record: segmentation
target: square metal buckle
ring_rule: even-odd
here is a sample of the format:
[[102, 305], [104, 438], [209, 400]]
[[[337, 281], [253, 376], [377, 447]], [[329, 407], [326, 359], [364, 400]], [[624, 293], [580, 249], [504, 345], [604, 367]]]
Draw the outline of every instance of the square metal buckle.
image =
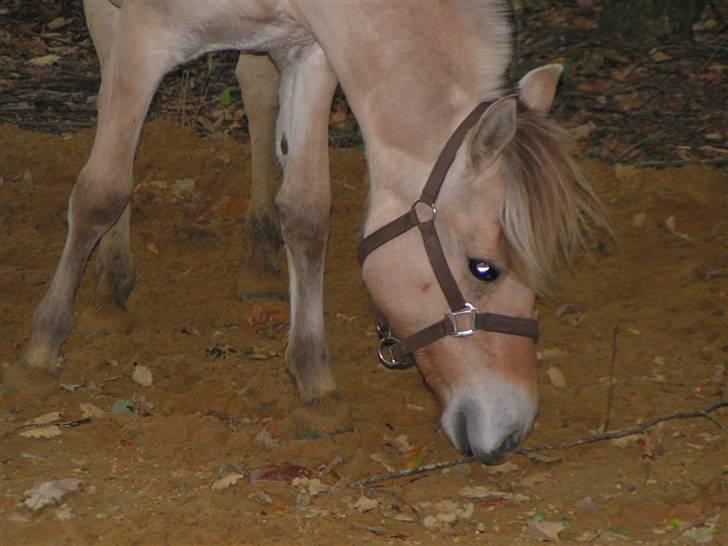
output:
[[[467, 302], [462, 309], [455, 311], [452, 310], [445, 314], [445, 318], [448, 319], [450, 327], [448, 334], [457, 337], [463, 337], [473, 335], [476, 330], [476, 320], [479, 310]], [[460, 329], [460, 323], [467, 320], [464, 328]]]

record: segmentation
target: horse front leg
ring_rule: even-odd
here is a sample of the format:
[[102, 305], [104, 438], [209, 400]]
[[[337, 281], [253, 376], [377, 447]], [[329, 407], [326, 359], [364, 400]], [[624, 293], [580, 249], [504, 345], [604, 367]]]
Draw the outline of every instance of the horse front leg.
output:
[[117, 223], [128, 205], [133, 186], [132, 170], [135, 151], [141, 129], [149, 104], [163, 74], [174, 66], [174, 32], [160, 34], [167, 37], [167, 43], [155, 37], [158, 33], [145, 26], [145, 13], [138, 12], [136, 19], [133, 13], [127, 13], [129, 20], [119, 25], [100, 91], [99, 123], [90, 158], [79, 175], [69, 202], [69, 228], [63, 252], [48, 291], [33, 315], [31, 340], [20, 362], [55, 373], [58, 353], [71, 328], [73, 301], [86, 263], [93, 248], [110, 227]]
[[285, 297], [285, 288], [280, 277], [276, 259], [282, 242], [278, 215], [275, 204], [275, 196], [280, 185], [274, 159], [274, 140], [278, 104], [279, 72], [267, 55], [253, 55], [241, 54], [235, 72], [241, 89], [244, 107], [247, 115], [251, 146], [252, 166], [251, 199], [245, 222], [246, 253], [238, 279], [238, 298], [243, 299], [258, 297]]
[[296, 48], [273, 56], [281, 72], [280, 111], [277, 126], [277, 153], [283, 167], [283, 183], [276, 198], [287, 255], [290, 297], [290, 331], [286, 357], [289, 371], [295, 379], [302, 401], [294, 416], [298, 435], [306, 436], [320, 432], [333, 432], [347, 425], [348, 409], [338, 395], [330, 367], [330, 357], [324, 335], [323, 283], [325, 255], [328, 240], [331, 199], [328, 148], [328, 116], [337, 81], [323, 52], [318, 45]]

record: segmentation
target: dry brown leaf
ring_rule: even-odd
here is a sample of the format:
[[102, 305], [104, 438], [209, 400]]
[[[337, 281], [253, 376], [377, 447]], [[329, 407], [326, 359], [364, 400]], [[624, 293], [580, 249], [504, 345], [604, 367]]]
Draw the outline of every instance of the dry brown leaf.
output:
[[570, 132], [574, 139], [578, 140], [585, 139], [597, 128], [596, 124], [592, 122], [588, 122], [588, 123], [580, 125], [571, 129]]
[[287, 320], [288, 312], [285, 304], [272, 302], [271, 303], [261, 304], [256, 304], [252, 310], [246, 321], [249, 325], [255, 328], [268, 324], [281, 324]]
[[317, 478], [297, 477], [292, 481], [291, 485], [300, 491], [303, 491], [312, 497], [320, 494], [329, 489], [329, 486], [321, 482], [321, 480]]
[[394, 444], [402, 455], [404, 456], [412, 453], [415, 448], [408, 440], [407, 435], [403, 434], [394, 439]]
[[335, 112], [331, 112], [329, 122], [332, 126], [333, 125], [345, 122], [347, 119], [347, 113], [343, 111], [337, 111]]
[[641, 448], [643, 457], [651, 459], [656, 456], [661, 455], [664, 451], [664, 447], [661, 439], [662, 431], [664, 427], [664, 422], [652, 428], [644, 433], [637, 443], [640, 448]]
[[378, 502], [376, 499], [372, 499], [362, 495], [354, 504], [352, 508], [357, 510], [361, 512], [367, 512], [378, 507]]
[[195, 179], [185, 178], [183, 179], [179, 179], [175, 181], [173, 187], [172, 192], [175, 197], [179, 199], [186, 199], [191, 197], [194, 195], [195, 185]]
[[663, 224], [670, 232], [679, 237], [685, 240], [689, 240], [691, 238], [688, 234], [680, 232], [676, 229], [675, 216], [671, 216], [665, 220]]
[[57, 30], [67, 25], [72, 22], [72, 19], [68, 19], [63, 17], [57, 17], [48, 23], [47, 23], [46, 27], [50, 30]]
[[240, 216], [247, 210], [249, 203], [249, 199], [245, 197], [227, 195], [213, 205], [210, 209], [215, 217], [222, 216], [235, 217]]
[[388, 462], [386, 455], [382, 453], [375, 453], [369, 455], [370, 459], [378, 463], [384, 467], [389, 473], [395, 470]]
[[53, 64], [61, 58], [58, 55], [52, 54], [42, 56], [33, 58], [28, 61], [31, 64], [38, 66], [47, 66]]
[[540, 471], [532, 474], [522, 479], [518, 484], [522, 486], [529, 487], [541, 483], [549, 481], [553, 476], [550, 471]]
[[291, 483], [295, 478], [306, 477], [311, 478], [312, 472], [307, 468], [286, 462], [274, 464], [254, 469], [250, 472], [249, 481], [251, 483], [258, 481], [281, 481]]
[[146, 246], [147, 251], [151, 253], [156, 256], [160, 255], [159, 254], [159, 250], [157, 246], [157, 245], [152, 242], [148, 242]]
[[34, 418], [26, 423], [28, 425], [45, 425], [55, 423], [63, 420], [64, 416], [62, 412], [57, 411], [44, 414], [38, 417]]
[[89, 403], [81, 403], [80, 406], [81, 414], [82, 418], [100, 418], [104, 416], [104, 412], [99, 408], [93, 404]]
[[558, 541], [560, 532], [566, 527], [563, 521], [553, 521], [543, 520], [539, 521], [533, 520], [529, 522], [528, 531], [530, 535], [540, 540], [549, 541]]
[[521, 467], [512, 461], [508, 461], [504, 463], [496, 466], [491, 467], [489, 470], [492, 472], [500, 473], [504, 474], [513, 471], [517, 470]]
[[152, 385], [153, 379], [151, 370], [148, 367], [140, 365], [134, 365], [134, 371], [132, 375], [132, 380], [137, 383], [145, 387], [148, 387]]
[[55, 516], [58, 521], [66, 521], [72, 519], [74, 516], [70, 508], [66, 504], [60, 508], [55, 510], [54, 513]]
[[234, 485], [239, 481], [244, 478], [244, 475], [239, 473], [231, 473], [220, 479], [216, 481], [211, 485], [211, 489], [216, 490], [221, 490], [226, 489]]
[[639, 435], [630, 435], [620, 438], [616, 438], [609, 441], [610, 444], [616, 447], [622, 448], [626, 448], [636, 444], [639, 441], [640, 437]]
[[35, 439], [49, 439], [61, 435], [62, 429], [57, 425], [44, 426], [31, 428], [20, 431], [19, 435], [23, 437]]
[[498, 499], [510, 502], [524, 502], [530, 499], [524, 495], [493, 490], [485, 486], [467, 486], [460, 490], [459, 495], [474, 500], [481, 500]]
[[48, 481], [37, 483], [30, 489], [25, 491], [23, 498], [23, 503], [32, 511], [37, 511], [48, 505], [56, 503], [67, 493], [78, 491], [80, 486], [81, 481], [76, 478], [68, 478], [64, 479]]
[[655, 49], [654, 49], [650, 52], [650, 56], [655, 62], [659, 63], [667, 61], [672, 59], [672, 57], [659, 50]]
[[550, 366], [547, 371], [550, 380], [553, 385], [558, 388], [565, 388], [567, 385], [566, 379], [563, 373], [559, 369], [554, 366]]
[[537, 360], [546, 360], [559, 358], [564, 356], [568, 354], [567, 352], [561, 349], [557, 348], [547, 348], [537, 353]]
[[562, 303], [557, 306], [555, 313], [556, 317], [560, 317], [564, 315], [580, 313], [584, 312], [584, 305], [577, 303]]

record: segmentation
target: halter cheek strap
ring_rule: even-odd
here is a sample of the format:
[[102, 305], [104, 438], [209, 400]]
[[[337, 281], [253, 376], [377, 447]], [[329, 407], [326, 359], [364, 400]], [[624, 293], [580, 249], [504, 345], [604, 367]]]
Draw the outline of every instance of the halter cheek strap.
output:
[[419, 198], [406, 213], [370, 234], [361, 241], [358, 251], [359, 260], [362, 265], [369, 254], [379, 247], [415, 227], [419, 229], [426, 252], [439, 285], [448, 303], [449, 309], [442, 320], [434, 323], [402, 341], [395, 337], [385, 322], [378, 325], [380, 339], [379, 359], [384, 365], [391, 368], [407, 368], [414, 363], [410, 355], [415, 351], [446, 336], [462, 337], [473, 335], [477, 330], [492, 331], [505, 334], [529, 337], [535, 340], [539, 337], [537, 321], [531, 319], [482, 312], [466, 301], [456, 282], [448, 265], [435, 225], [437, 214], [436, 201], [445, 178], [467, 133], [494, 102], [488, 101], [481, 103], [464, 119], [451, 136], [439, 156]]

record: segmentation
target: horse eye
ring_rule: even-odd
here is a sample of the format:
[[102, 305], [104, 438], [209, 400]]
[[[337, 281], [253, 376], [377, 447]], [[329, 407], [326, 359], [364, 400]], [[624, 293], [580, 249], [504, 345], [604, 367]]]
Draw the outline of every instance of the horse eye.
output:
[[469, 259], [469, 269], [472, 275], [478, 280], [486, 282], [493, 282], [499, 277], [500, 272], [494, 264], [486, 260], [477, 258], [473, 259]]

